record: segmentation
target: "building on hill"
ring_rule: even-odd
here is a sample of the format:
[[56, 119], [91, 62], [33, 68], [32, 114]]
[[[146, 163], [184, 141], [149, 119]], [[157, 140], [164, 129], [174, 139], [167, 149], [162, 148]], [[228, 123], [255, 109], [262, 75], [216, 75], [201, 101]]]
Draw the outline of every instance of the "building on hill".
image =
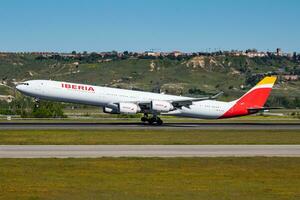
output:
[[235, 56], [246, 56], [250, 58], [257, 57], [265, 57], [269, 55], [265, 52], [259, 52], [256, 50], [239, 51], [232, 50], [234, 51], [229, 52], [228, 54]]
[[160, 52], [146, 51], [144, 53], [145, 56], [152, 56], [157, 57], [161, 55], [161, 53]]
[[176, 57], [183, 55], [183, 53], [179, 51], [174, 51], [169, 54], [170, 55]]
[[300, 78], [299, 77], [298, 75], [283, 75], [282, 78], [283, 80], [288, 81], [296, 81]]
[[231, 55], [234, 56], [246, 56], [247, 54], [243, 51], [233, 50], [230, 52], [227, 53]]
[[249, 52], [245, 54], [247, 55], [246, 56], [251, 58], [256, 57], [265, 57], [269, 55], [265, 52]]

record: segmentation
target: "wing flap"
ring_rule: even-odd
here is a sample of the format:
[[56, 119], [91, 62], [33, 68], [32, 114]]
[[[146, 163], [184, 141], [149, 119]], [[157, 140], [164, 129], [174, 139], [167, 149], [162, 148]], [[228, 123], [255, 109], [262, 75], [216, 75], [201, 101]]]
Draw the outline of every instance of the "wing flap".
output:
[[207, 100], [212, 100], [216, 99], [224, 93], [223, 91], [220, 92], [212, 96], [199, 98], [191, 98], [184, 100], [175, 100], [171, 102], [174, 107], [188, 107], [194, 103], [192, 102], [195, 102]]

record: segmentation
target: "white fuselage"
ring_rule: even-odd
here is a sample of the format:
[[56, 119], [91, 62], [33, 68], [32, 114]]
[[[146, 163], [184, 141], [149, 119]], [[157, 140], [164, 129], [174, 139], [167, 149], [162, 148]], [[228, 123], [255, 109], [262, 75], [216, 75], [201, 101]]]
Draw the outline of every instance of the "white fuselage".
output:
[[[130, 90], [114, 88], [94, 86], [90, 85], [44, 80], [35, 80], [31, 81], [26, 81], [25, 84], [16, 86], [18, 90], [25, 94], [36, 98], [49, 100], [83, 104], [103, 107], [109, 104], [124, 102], [142, 102], [156, 100], [166, 101], [185, 100], [189, 98], [189, 97], [162, 94]], [[205, 100], [194, 102], [188, 107], [182, 107], [181, 109], [177, 109], [163, 114], [208, 119], [214, 119], [219, 118], [233, 106], [234, 102], [224, 102], [212, 100]]]

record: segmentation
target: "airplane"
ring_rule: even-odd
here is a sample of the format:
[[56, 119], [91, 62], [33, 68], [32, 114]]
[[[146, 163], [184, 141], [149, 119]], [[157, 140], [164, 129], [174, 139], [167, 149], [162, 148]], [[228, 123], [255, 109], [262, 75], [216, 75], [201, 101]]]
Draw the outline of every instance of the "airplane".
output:
[[30, 80], [17, 84], [16, 89], [25, 95], [33, 97], [37, 100], [41, 99], [64, 102], [84, 104], [89, 105], [102, 107], [104, 113], [117, 114], [130, 114], [143, 113], [142, 122], [151, 124], [162, 125], [163, 121], [157, 116], [162, 115], [168, 115], [206, 119], [221, 119], [249, 115], [262, 111], [271, 109], [264, 106], [275, 82], [278, 77], [272, 76], [267, 76], [245, 94], [238, 99], [229, 102], [217, 101], [217, 97], [222, 94], [220, 93], [214, 96], [198, 98], [171, 95], [131, 90], [106, 87], [49, 80]]

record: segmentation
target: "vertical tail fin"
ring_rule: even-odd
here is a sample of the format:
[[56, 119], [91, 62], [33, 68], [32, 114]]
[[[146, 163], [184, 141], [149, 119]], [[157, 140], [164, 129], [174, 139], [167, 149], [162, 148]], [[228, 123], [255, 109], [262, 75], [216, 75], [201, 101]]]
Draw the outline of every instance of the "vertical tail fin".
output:
[[274, 85], [277, 78], [278, 77], [272, 76], [268, 77], [266, 77], [263, 79], [258, 83], [250, 90], [240, 98], [237, 101], [237, 103], [245, 105], [249, 108], [250, 107], [263, 107], [267, 100]]
[[226, 112], [224, 114], [221, 118], [225, 118], [244, 115], [251, 114], [249, 109], [258, 108], [262, 108], [266, 102], [269, 96], [277, 77], [273, 76], [268, 76], [270, 77], [266, 77], [263, 79], [256, 85], [240, 98], [234, 101], [234, 105]]

